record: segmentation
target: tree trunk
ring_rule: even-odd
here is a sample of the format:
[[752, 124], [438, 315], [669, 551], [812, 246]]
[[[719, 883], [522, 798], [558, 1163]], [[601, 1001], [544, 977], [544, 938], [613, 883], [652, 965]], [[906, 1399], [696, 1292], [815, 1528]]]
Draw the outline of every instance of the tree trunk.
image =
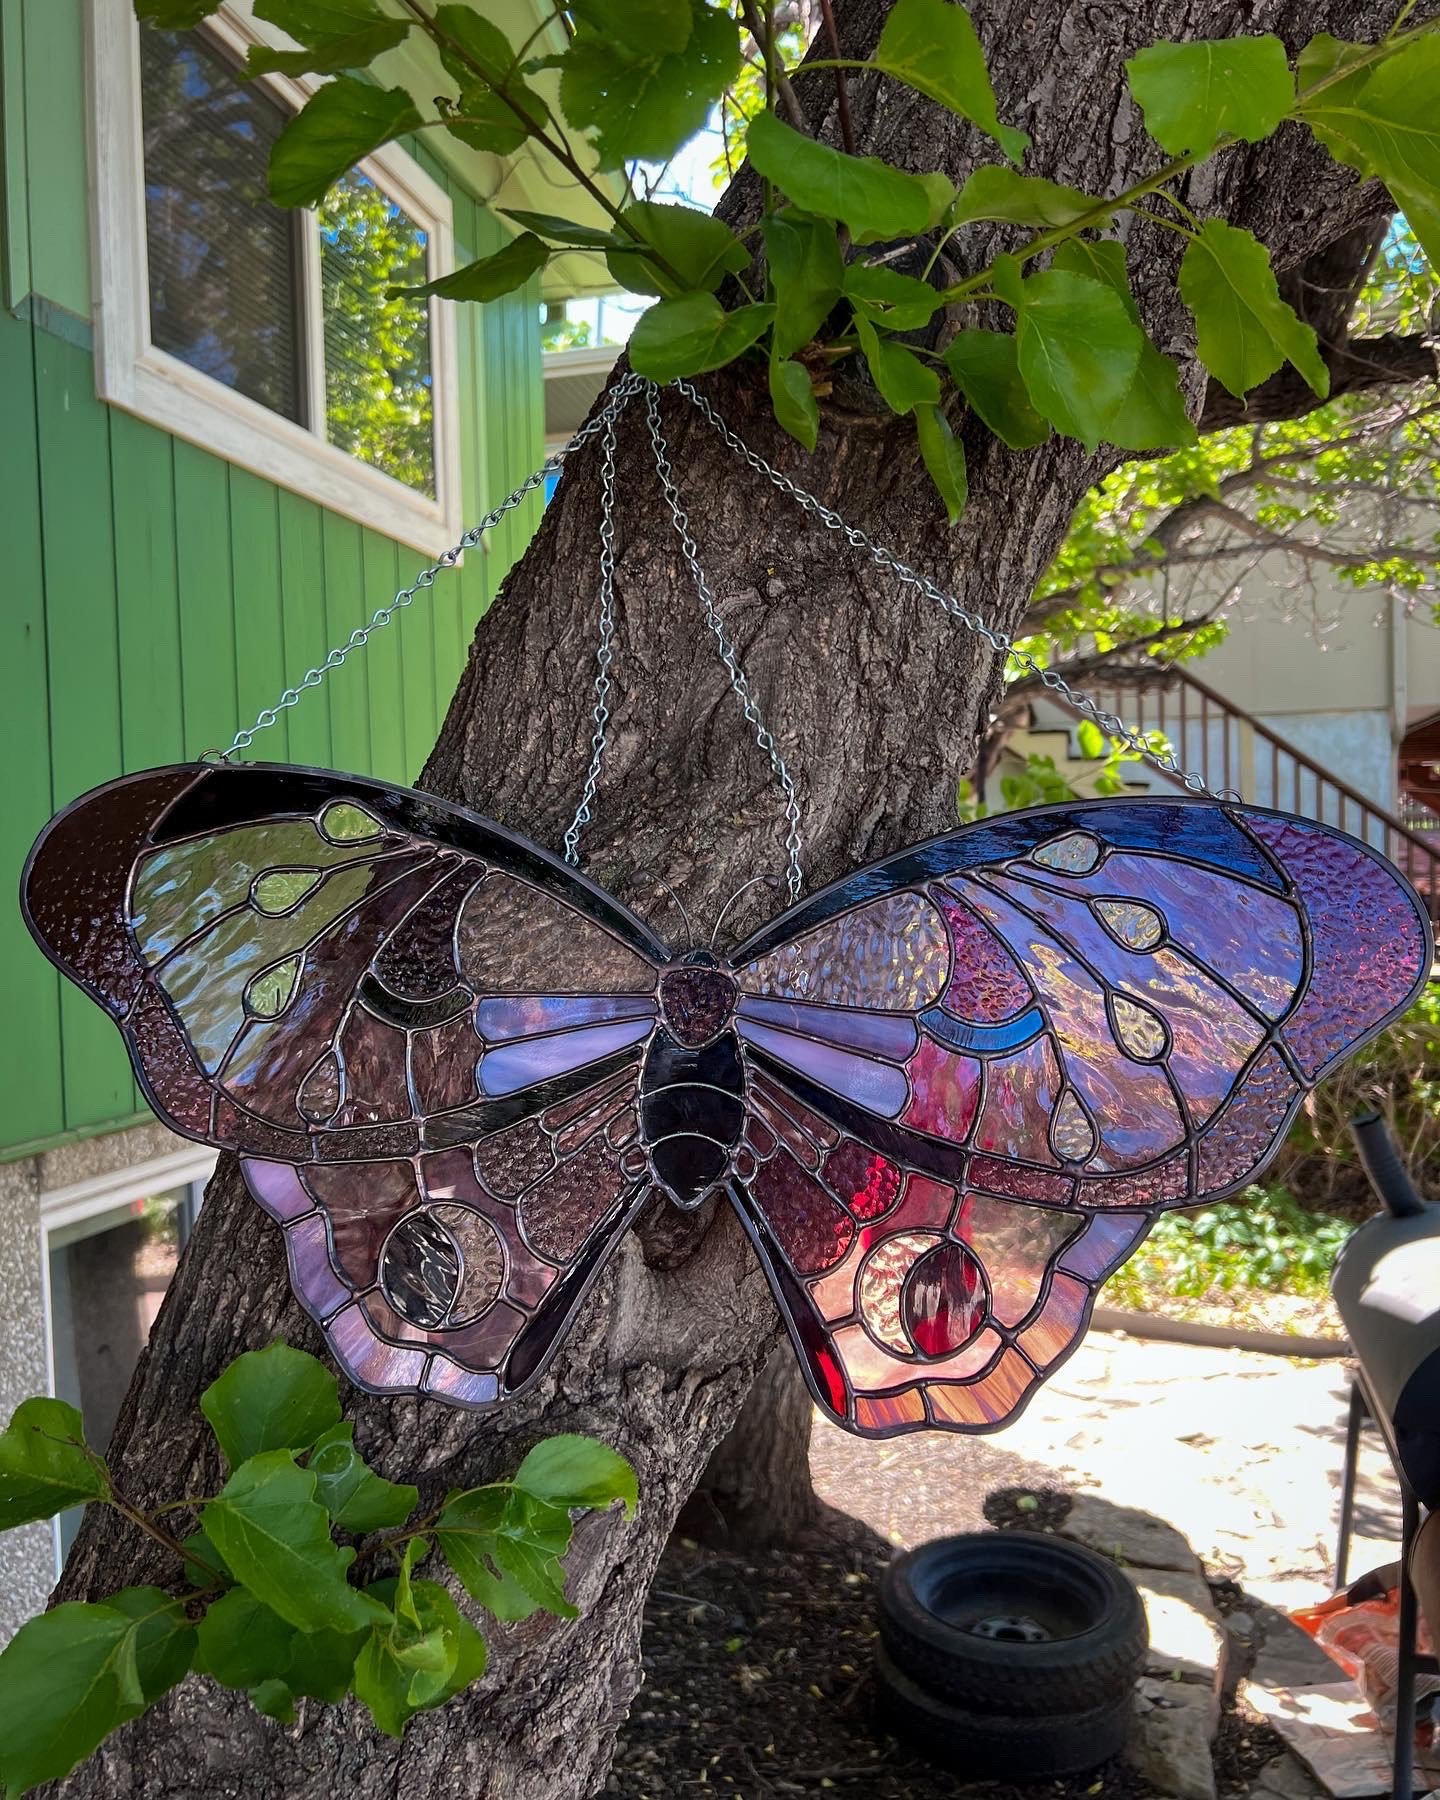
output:
[[[643, 1596], [674, 1520], [777, 1340], [774, 1306], [736, 1221], [713, 1205], [688, 1218], [653, 1207], [584, 1306], [570, 1343], [534, 1395], [481, 1419], [434, 1403], [347, 1395], [361, 1445], [385, 1473], [436, 1490], [502, 1475], [542, 1433], [590, 1431], [620, 1448], [638, 1468], [640, 1516], [593, 1518], [578, 1529], [569, 1588], [584, 1616], [490, 1629], [492, 1668], [481, 1689], [413, 1722], [401, 1743], [379, 1737], [359, 1709], [314, 1707], [289, 1731], [256, 1716], [246, 1700], [193, 1680], [118, 1735], [63, 1790], [77, 1799], [415, 1795], [584, 1800], [604, 1782], [613, 1736], [635, 1692]], [[677, 474], [722, 612], [801, 790], [810, 886], [954, 823], [955, 778], [973, 762], [976, 721], [1000, 678], [996, 656], [745, 469], [676, 393], [661, 401]], [[755, 872], [783, 870], [777, 797], [713, 653], [660, 502], [639, 406], [630, 407], [619, 428], [618, 662], [609, 758], [585, 852], [594, 877], [667, 929], [663, 877], [702, 923]], [[593, 445], [568, 468], [535, 541], [482, 626], [423, 784], [554, 846], [569, 820], [587, 761], [600, 487]], [[967, 422], [971, 504], [960, 526], [948, 531], [905, 422], [877, 414], [864, 390], [842, 386], [825, 408], [819, 452], [808, 458], [770, 422], [763, 376], [745, 365], [705, 383], [724, 417], [765, 455], [1003, 629], [1014, 629], [1081, 496], [1110, 463], [1064, 440], [1015, 456]], [[1115, 191], [1159, 163], [1122, 88], [1122, 61], [1152, 39], [1278, 30], [1293, 52], [1316, 30], [1374, 39], [1394, 8], [1351, 0], [1148, 0], [1125, 8], [981, 0], [979, 21], [1005, 116], [1033, 133], [1032, 170], [1095, 192]], [[216, 1473], [197, 1397], [230, 1358], [278, 1333], [318, 1351], [317, 1335], [290, 1297], [279, 1232], [242, 1193], [229, 1159], [218, 1173], [123, 1410], [113, 1446], [122, 1486], [140, 1498], [200, 1492]], [[1356, 186], [1288, 127], [1267, 147], [1233, 150], [1189, 182], [1189, 204], [1255, 229], [1284, 267], [1357, 222]], [[970, 128], [890, 86], [857, 81], [851, 99], [860, 148], [959, 179], [988, 148]], [[100, 1597], [124, 1584], [175, 1574], [124, 1522], [96, 1512], [81, 1535], [61, 1583], [64, 1597]], [[1173, 292], [1176, 239], [1131, 220], [1131, 261], [1142, 307], [1162, 346], [1183, 356], [1191, 343]], [[845, 55], [864, 55], [878, 37], [885, 0], [837, 0]], [[736, 935], [780, 902], [760, 889], [728, 921]], [[1183, 378], [1197, 408], [1205, 377], [1192, 361]], [[811, 105], [829, 106], [828, 81], [810, 84]]]
[[780, 1342], [748, 1394], [734, 1424], [711, 1455], [694, 1494], [680, 1512], [677, 1533], [718, 1548], [744, 1547], [748, 1550], [799, 1547], [811, 1539], [826, 1513], [812, 1486], [808, 1461], [815, 1408], [788, 1340]]

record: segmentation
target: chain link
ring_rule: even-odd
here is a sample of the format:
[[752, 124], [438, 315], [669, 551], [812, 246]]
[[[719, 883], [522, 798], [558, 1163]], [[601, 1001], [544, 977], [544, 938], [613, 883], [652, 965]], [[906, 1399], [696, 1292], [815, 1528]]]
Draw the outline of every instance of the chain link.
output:
[[510, 494], [474, 526], [468, 529], [454, 546], [441, 553], [434, 562], [418, 572], [410, 586], [399, 590], [389, 604], [378, 609], [366, 625], [356, 628], [343, 645], [333, 647], [321, 664], [308, 670], [297, 686], [287, 688], [273, 705], [262, 710], [250, 727], [240, 729], [218, 760], [223, 764], [250, 746], [258, 734], [274, 725], [283, 711], [296, 705], [305, 691], [319, 687], [327, 674], [341, 666], [352, 651], [363, 648], [373, 633], [389, 624], [397, 612], [411, 605], [420, 591], [430, 589], [439, 573], [454, 567], [463, 551], [477, 547], [486, 533], [562, 466], [567, 458], [600, 430], [612, 428], [615, 419], [643, 385], [641, 378], [630, 373], [618, 384], [601, 412], [585, 423], [565, 445], [555, 451]]
[[647, 383], [645, 393], [647, 421], [662, 487], [707, 627], [715, 638], [733, 690], [782, 791], [786, 825], [787, 885], [791, 902], [798, 900], [802, 887], [800, 810], [794, 782], [773, 736], [764, 721], [734, 647], [715, 606], [714, 597], [698, 557], [698, 549], [676, 486], [659, 417], [658, 390], [653, 383]]
[[592, 807], [608, 741], [610, 677], [609, 671], [614, 655], [615, 630], [614, 607], [615, 521], [615, 415], [606, 419], [603, 439], [598, 642], [596, 652], [595, 703], [592, 715], [595, 729], [591, 741], [591, 755], [580, 802], [564, 838], [564, 859], [572, 868], [579, 865], [579, 842], [582, 828], [592, 820]]
[[1120, 740], [1145, 761], [1180, 780], [1189, 791], [1221, 799], [1240, 798], [1227, 790], [1209, 790], [1201, 774], [1185, 770], [1173, 753], [1155, 750], [1143, 735], [1127, 726], [1119, 716], [1100, 707], [1092, 698], [1026, 652], [1017, 648], [1014, 640], [965, 607], [962, 602], [908, 565], [894, 552], [870, 538], [863, 530], [853, 526], [751, 449], [687, 380], [672, 383], [700, 412], [732, 451], [829, 529], [840, 533], [851, 547], [865, 552], [875, 564], [893, 575], [901, 584], [915, 589], [953, 619], [1037, 677], [1042, 684], [1078, 712], [1092, 720], [1110, 738]]

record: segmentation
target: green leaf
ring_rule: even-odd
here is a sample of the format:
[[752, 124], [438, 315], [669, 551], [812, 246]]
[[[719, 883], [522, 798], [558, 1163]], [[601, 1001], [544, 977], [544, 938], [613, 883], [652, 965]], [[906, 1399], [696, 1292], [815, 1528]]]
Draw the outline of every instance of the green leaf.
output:
[[[1301, 104], [1300, 115], [1337, 159], [1384, 182], [1397, 200], [1403, 190], [1433, 209], [1440, 205], [1440, 42], [1433, 31], [1417, 37], [1372, 67], [1358, 69]], [[1342, 70], [1366, 49], [1323, 35], [1312, 40], [1299, 60], [1302, 89]]]
[[550, 250], [536, 235], [525, 233], [507, 242], [501, 250], [472, 262], [449, 274], [417, 287], [391, 289], [391, 293], [417, 296], [434, 295], [457, 301], [492, 301], [523, 286], [549, 260]]
[[518, 117], [509, 103], [496, 92], [477, 85], [463, 90], [453, 107], [447, 106], [441, 112], [446, 131], [471, 149], [503, 157], [513, 154], [531, 134], [530, 128]]
[[1013, 451], [1036, 446], [1050, 436], [1050, 426], [1033, 407], [1018, 365], [1015, 338], [1010, 334], [969, 328], [957, 334], [944, 351], [944, 359], [958, 388], [985, 425]]
[[784, 359], [815, 337], [841, 294], [844, 277], [844, 264], [833, 223], [791, 211], [765, 218], [762, 227], [770, 277], [777, 307], [774, 342], [776, 356]]
[[955, 524], [963, 513], [968, 495], [968, 481], [963, 447], [954, 434], [940, 407], [921, 405], [914, 409], [918, 437], [923, 460], [945, 504], [950, 523]]
[[372, 1606], [346, 1582], [346, 1572], [356, 1553], [336, 1545], [331, 1537], [329, 1515], [315, 1497], [316, 1475], [297, 1466], [291, 1451], [273, 1450], [251, 1457], [236, 1470], [219, 1496], [204, 1507], [200, 1521], [238, 1582], [285, 1620], [303, 1630], [354, 1629], [369, 1622]]
[[112, 1730], [144, 1709], [145, 1699], [137, 1668], [137, 1622], [116, 1607], [69, 1602], [24, 1623], [0, 1654], [0, 1779], [11, 1794], [63, 1776], [88, 1757]]
[[419, 1490], [412, 1485], [392, 1483], [371, 1470], [354, 1447], [354, 1423], [347, 1420], [333, 1425], [317, 1439], [306, 1464], [317, 1479], [316, 1497], [338, 1527], [358, 1534], [402, 1525], [419, 1502]]
[[626, 243], [614, 230], [586, 226], [558, 216], [523, 210], [501, 208], [502, 216], [545, 239], [568, 247], [607, 250]]
[[144, 1707], [152, 1704], [188, 1674], [196, 1650], [197, 1634], [178, 1601], [151, 1585], [123, 1589], [107, 1598], [106, 1605], [120, 1612], [133, 1622], [136, 1669]]
[[676, 55], [684, 51], [692, 35], [693, 17], [689, 0], [573, 0], [568, 9], [576, 20], [614, 38], [622, 47], [635, 56]]
[[920, 405], [937, 405], [940, 397], [940, 377], [911, 351], [880, 336], [864, 314], [856, 314], [856, 330], [877, 390], [894, 412], [903, 414]]
[[298, 1634], [296, 1628], [243, 1588], [235, 1588], [211, 1603], [199, 1625], [194, 1669], [230, 1687], [248, 1690], [267, 1678], [283, 1676], [290, 1663], [293, 1644]]
[[263, 1350], [248, 1352], [236, 1358], [204, 1392], [199, 1403], [231, 1470], [262, 1451], [307, 1448], [341, 1418], [336, 1376], [314, 1357], [277, 1340]]
[[756, 172], [779, 185], [801, 210], [843, 222], [856, 237], [897, 238], [926, 231], [931, 213], [931, 194], [922, 180], [873, 157], [855, 157], [833, 149], [791, 128], [770, 112], [762, 112], [750, 122], [747, 139], [748, 159]]
[[435, 8], [435, 24], [451, 43], [441, 52], [446, 69], [463, 89], [473, 86], [478, 78], [491, 88], [508, 87], [518, 76], [515, 53], [504, 31], [471, 5], [447, 4]]
[[630, 363], [636, 372], [658, 382], [710, 371], [735, 360], [761, 336], [776, 314], [774, 305], [748, 305], [726, 314], [712, 294], [700, 293], [660, 301], [639, 317], [629, 341]]
[[[1129, 390], [1105, 425], [1105, 438], [1119, 447], [1137, 450], [1171, 449], [1198, 443], [1198, 434], [1185, 409], [1175, 364], [1158, 350], [1146, 335]], [[1124, 247], [1114, 240], [1095, 241], [1076, 238], [1059, 246], [1051, 266], [1105, 282], [1118, 294], [1132, 323], [1143, 331], [1138, 308], [1129, 287]]]
[[192, 28], [219, 9], [224, 0], [135, 0], [135, 12], [138, 19], [150, 21], [159, 28], [177, 30]]
[[1109, 208], [1094, 220], [1097, 225], [1107, 223], [1113, 216], [1113, 205], [1071, 187], [1037, 177], [1026, 176], [1000, 165], [983, 165], [971, 174], [959, 193], [948, 222], [956, 225], [978, 220], [998, 220], [1043, 227], [1066, 225], [1098, 208]]
[[564, 1590], [564, 1571], [557, 1557], [530, 1541], [501, 1534], [496, 1540], [493, 1556], [501, 1571], [523, 1590], [537, 1606], [560, 1618], [573, 1619], [579, 1616], [578, 1610], [567, 1599]]
[[20, 1403], [0, 1439], [0, 1531], [50, 1517], [69, 1506], [103, 1497], [109, 1492], [104, 1471], [84, 1450], [84, 1430], [80, 1412], [61, 1401], [39, 1395]]
[[819, 411], [809, 373], [801, 362], [772, 358], [769, 367], [769, 389], [777, 423], [808, 450], [813, 452], [818, 436]]
[[[355, 1662], [354, 1691], [370, 1710], [377, 1726], [391, 1736], [399, 1736], [414, 1713], [439, 1705], [478, 1678], [485, 1666], [485, 1645], [479, 1633], [459, 1613], [450, 1594], [436, 1582], [416, 1581], [413, 1585], [413, 1623], [399, 1617], [398, 1604], [395, 1621], [390, 1627], [375, 1626], [362, 1646]], [[398, 1602], [399, 1580], [373, 1584], [369, 1594], [383, 1603]]]
[[304, 48], [290, 52], [261, 45], [250, 46], [244, 69], [247, 76], [271, 71], [289, 74], [317, 73], [328, 74], [367, 68], [374, 59], [405, 41], [413, 21], [383, 12], [372, 0], [256, 0], [255, 15], [281, 27]]
[[597, 1439], [564, 1432], [552, 1438], [542, 1438], [515, 1472], [515, 1487], [556, 1507], [607, 1507], [619, 1499], [625, 1502], [625, 1518], [634, 1517], [636, 1496], [635, 1472], [622, 1455]]
[[723, 221], [689, 206], [641, 200], [625, 208], [622, 218], [643, 243], [655, 251], [675, 273], [674, 277], [638, 251], [612, 248], [608, 260], [610, 272], [630, 290], [670, 299], [691, 291], [715, 291], [727, 274], [745, 270], [751, 258], [743, 243]]
[[982, 51], [967, 9], [948, 0], [897, 0], [888, 16], [872, 61], [876, 67], [968, 120], [998, 142], [1011, 161], [1020, 162], [1031, 142], [1025, 133], [999, 123], [995, 97]]
[[336, 180], [375, 148], [420, 127], [421, 117], [407, 91], [399, 87], [384, 89], [349, 75], [340, 75], [317, 90], [286, 126], [272, 148], [269, 165], [269, 191], [276, 205], [301, 206], [317, 203]]
[[1222, 136], [1238, 137], [1253, 143], [1267, 138], [1295, 107], [1295, 87], [1283, 43], [1272, 35], [1154, 44], [1126, 62], [1130, 91], [1143, 112], [1147, 131], [1169, 155], [1208, 155]]
[[522, 1620], [546, 1603], [532, 1592], [540, 1584], [550, 1593], [563, 1579], [557, 1562], [548, 1583], [533, 1577], [521, 1582], [500, 1554], [500, 1541], [524, 1542], [544, 1566], [552, 1561], [567, 1548], [571, 1529], [567, 1511], [530, 1495], [498, 1486], [449, 1493], [435, 1530], [439, 1548], [467, 1593], [501, 1620]]
[[941, 294], [926, 282], [881, 265], [856, 261], [845, 266], [844, 292], [866, 312], [872, 323], [894, 331], [915, 330], [928, 322], [942, 302]]
[[1016, 311], [1016, 350], [1019, 369], [1034, 407], [1062, 433], [1080, 439], [1092, 452], [1104, 436], [1108, 422], [1130, 389], [1145, 339], [1116, 292], [1099, 281], [1060, 270], [1049, 270], [1022, 280], [1015, 259], [1001, 256], [995, 263], [996, 293]]
[[704, 125], [711, 109], [733, 81], [740, 68], [740, 33], [728, 14], [700, 0], [692, 0], [690, 33], [682, 49], [670, 54], [654, 43], [642, 52], [631, 52], [619, 36], [581, 21], [571, 45], [560, 60], [560, 99], [565, 118], [577, 128], [593, 131], [599, 169], [620, 169], [630, 159], [664, 162]]
[[1329, 391], [1329, 372], [1320, 354], [1315, 333], [1281, 297], [1266, 248], [1249, 232], [1212, 218], [1187, 248], [1179, 272], [1180, 293], [1196, 320], [1198, 354], [1208, 370], [1235, 396], [1242, 397], [1289, 360], [1322, 399]]
[[1091, 719], [1081, 719], [1077, 727], [1077, 744], [1082, 757], [1093, 760], [1106, 756], [1108, 748], [1107, 740], [1099, 728]]
[[282, 1723], [293, 1724], [297, 1718], [293, 1692], [286, 1682], [275, 1677], [259, 1682], [249, 1690], [249, 1698], [257, 1711]]
[[206, 1565], [206, 1571], [187, 1559], [185, 1563], [185, 1576], [190, 1585], [198, 1587], [209, 1586], [214, 1579], [224, 1583], [230, 1579], [230, 1575], [218, 1550], [203, 1531], [197, 1530], [183, 1541], [183, 1548]]
[[284, 1678], [294, 1693], [310, 1696], [334, 1705], [343, 1699], [352, 1687], [355, 1661], [367, 1635], [364, 1631], [348, 1632], [326, 1630], [315, 1633], [296, 1632], [292, 1638], [290, 1655]]

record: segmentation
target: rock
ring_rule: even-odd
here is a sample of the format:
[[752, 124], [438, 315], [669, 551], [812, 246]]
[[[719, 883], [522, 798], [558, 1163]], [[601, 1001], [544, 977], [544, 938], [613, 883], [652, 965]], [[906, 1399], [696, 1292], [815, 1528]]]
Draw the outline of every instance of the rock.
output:
[[1146, 1611], [1150, 1642], [1145, 1664], [1146, 1673], [1165, 1682], [1178, 1674], [1182, 1682], [1204, 1687], [1217, 1710], [1229, 1642], [1206, 1585], [1200, 1576], [1173, 1571], [1131, 1568], [1126, 1571], [1139, 1590]]
[[1252, 1800], [1329, 1800], [1326, 1791], [1297, 1758], [1286, 1751], [1264, 1766], [1255, 1779], [1251, 1791]]
[[1061, 1529], [1064, 1535], [1130, 1567], [1199, 1574], [1200, 1563], [1184, 1536], [1172, 1526], [1145, 1511], [1116, 1505], [1095, 1495], [1077, 1495]]
[[[1142, 1682], [1135, 1715], [1125, 1753], [1126, 1762], [1161, 1795], [1179, 1800], [1216, 1800], [1217, 1793], [1210, 1744], [1213, 1729], [1209, 1693], [1189, 1683]], [[1147, 1694], [1156, 1689], [1164, 1690], [1153, 1702]]]
[[1255, 1630], [1255, 1621], [1250, 1613], [1236, 1610], [1224, 1616], [1224, 1624], [1231, 1633], [1244, 1638], [1249, 1638]]
[[1253, 1684], [1265, 1689], [1302, 1688], [1332, 1684], [1344, 1676], [1339, 1667], [1315, 1641], [1284, 1614], [1272, 1608], [1258, 1608], [1257, 1619], [1262, 1635], [1249, 1676]]

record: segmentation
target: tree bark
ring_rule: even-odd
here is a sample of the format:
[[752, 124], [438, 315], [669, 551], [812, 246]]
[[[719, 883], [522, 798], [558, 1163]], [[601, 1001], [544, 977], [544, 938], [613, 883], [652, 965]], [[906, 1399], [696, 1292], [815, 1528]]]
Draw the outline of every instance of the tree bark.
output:
[[[387, 1475], [419, 1481], [426, 1494], [507, 1473], [539, 1435], [587, 1430], [622, 1449], [639, 1471], [640, 1516], [592, 1518], [578, 1529], [569, 1587], [582, 1619], [490, 1628], [492, 1669], [480, 1689], [413, 1723], [400, 1743], [378, 1736], [358, 1708], [311, 1709], [290, 1731], [257, 1717], [244, 1699], [194, 1679], [112, 1740], [62, 1788], [74, 1800], [420, 1794], [511, 1800], [584, 1800], [603, 1783], [614, 1735], [636, 1689], [643, 1596], [673, 1522], [777, 1340], [774, 1306], [736, 1222], [713, 1205], [688, 1218], [654, 1208], [613, 1261], [537, 1393], [482, 1419], [432, 1403], [346, 1395], [361, 1446]], [[678, 476], [722, 612], [801, 791], [810, 886], [954, 823], [955, 778], [973, 762], [977, 720], [1000, 683], [996, 657], [737, 463], [679, 395], [661, 401]], [[784, 869], [777, 796], [716, 661], [663, 513], [638, 406], [619, 428], [618, 662], [609, 758], [585, 849], [591, 874], [666, 929], [672, 918], [662, 878], [705, 923], [753, 873]], [[843, 383], [825, 408], [819, 452], [809, 458], [772, 426], [763, 377], [745, 365], [703, 384], [732, 425], [777, 464], [1004, 630], [1014, 630], [1084, 491], [1117, 459], [1062, 440], [1016, 456], [966, 421], [972, 499], [961, 525], [950, 531], [916, 455], [911, 424], [879, 414], [864, 389]], [[554, 846], [569, 820], [587, 761], [600, 488], [593, 446], [569, 465], [533, 544], [482, 627], [422, 784]], [[1151, 0], [1123, 7], [980, 0], [978, 20], [1005, 116], [1033, 133], [1032, 170], [1095, 192], [1115, 191], [1159, 164], [1123, 89], [1122, 61], [1152, 40], [1277, 30], [1294, 52], [1317, 30], [1370, 40], [1390, 22], [1378, 0]], [[279, 1233], [242, 1194], [228, 1158], [217, 1176], [122, 1412], [112, 1448], [124, 1489], [143, 1499], [203, 1491], [217, 1473], [197, 1407], [199, 1392], [234, 1355], [278, 1333], [319, 1352], [318, 1336], [290, 1297]], [[1367, 216], [1352, 177], [1327, 165], [1302, 132], [1286, 128], [1267, 146], [1232, 150], [1188, 182], [1188, 204], [1256, 230], [1284, 269]], [[862, 79], [850, 91], [858, 148], [960, 179], [989, 149], [968, 127], [893, 87]], [[160, 1554], [122, 1522], [97, 1512], [84, 1528], [61, 1583], [63, 1597], [101, 1596], [128, 1582], [174, 1578]], [[1186, 359], [1192, 339], [1174, 293], [1176, 239], [1132, 220], [1131, 263], [1143, 312], [1162, 347]], [[837, 5], [844, 55], [867, 53], [888, 11], [884, 0], [851, 0]], [[779, 901], [765, 889], [750, 893], [727, 924], [736, 935]], [[1205, 375], [1187, 359], [1181, 378], [1198, 412]], [[806, 103], [829, 111], [834, 95], [818, 76]]]
[[808, 1465], [815, 1407], [787, 1340], [780, 1342], [750, 1390], [734, 1424], [712, 1453], [692, 1498], [683, 1506], [677, 1525], [678, 1534], [721, 1549], [743, 1546], [746, 1550], [801, 1547], [813, 1538], [826, 1510], [813, 1489]]

